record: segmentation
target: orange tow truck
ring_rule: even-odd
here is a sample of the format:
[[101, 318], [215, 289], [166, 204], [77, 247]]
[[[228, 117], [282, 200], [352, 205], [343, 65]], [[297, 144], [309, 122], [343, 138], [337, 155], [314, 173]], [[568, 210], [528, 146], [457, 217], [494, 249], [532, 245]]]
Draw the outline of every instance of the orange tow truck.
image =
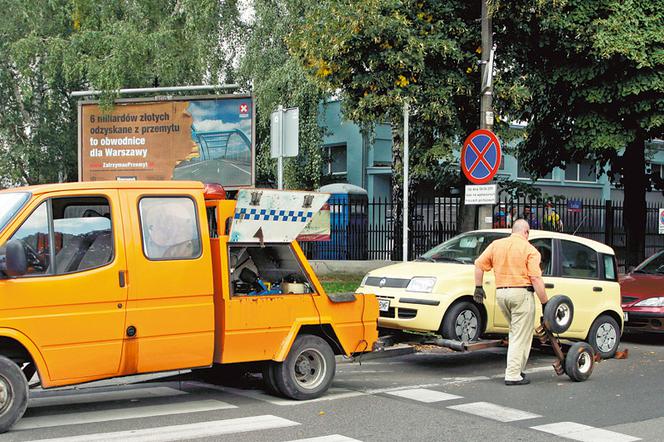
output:
[[28, 399], [28, 381], [37, 373], [43, 389], [121, 376], [234, 363], [258, 363], [261, 367], [268, 390], [298, 400], [317, 398], [327, 390], [335, 373], [335, 355], [351, 355], [371, 351], [377, 339], [378, 303], [374, 295], [349, 294], [336, 296], [326, 294], [295, 238], [328, 197], [310, 192], [284, 192], [257, 189], [239, 191], [237, 200], [226, 200], [224, 189], [195, 182], [114, 181], [47, 185], [0, 191], [0, 417], [0, 431], [6, 431], [24, 414]]

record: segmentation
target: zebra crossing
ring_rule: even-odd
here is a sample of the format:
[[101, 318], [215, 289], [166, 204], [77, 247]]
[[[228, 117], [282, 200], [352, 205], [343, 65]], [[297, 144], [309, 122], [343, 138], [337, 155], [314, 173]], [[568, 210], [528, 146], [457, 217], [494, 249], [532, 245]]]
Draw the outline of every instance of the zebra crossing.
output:
[[[306, 427], [306, 435], [319, 430], [290, 417], [286, 418], [271, 412], [291, 409], [282, 405], [301, 405], [317, 401], [300, 402], [274, 398], [256, 390], [242, 390], [196, 382], [133, 385], [126, 388], [89, 388], [34, 392], [30, 399], [28, 411], [9, 433], [0, 436], [0, 440], [69, 441], [129, 441], [134, 442], [190, 440], [204, 438], [219, 440], [232, 440], [234, 435], [296, 427]], [[352, 391], [342, 388], [332, 389], [322, 400], [332, 401], [363, 396], [377, 396], [405, 401], [413, 401], [432, 406], [439, 406], [443, 409], [504, 423], [518, 423], [543, 418], [537, 414], [488, 402], [468, 401], [462, 396], [447, 393], [439, 390], [440, 384], [425, 384], [361, 391]], [[566, 439], [580, 441], [634, 442], [641, 439], [627, 435], [574, 422], [555, 422], [527, 426], [532, 430]], [[358, 439], [335, 433], [315, 435], [307, 438], [293, 439], [288, 442], [358, 442]], [[162, 426], [154, 426], [154, 421], [140, 422], [141, 418], [180, 417]], [[255, 400], [278, 406], [267, 413], [257, 411]], [[204, 413], [194, 419], [207, 418], [199, 422], [183, 422], [182, 416], [191, 416]], [[102, 431], [103, 425], [114, 422], [115, 426]], [[49, 430], [58, 426], [57, 437]], [[240, 417], [227, 412], [244, 412]]]
[[[231, 440], [233, 435], [300, 426], [300, 422], [270, 414], [258, 414], [249, 416], [224, 418], [191, 423], [142, 428], [125, 429], [137, 424], [139, 418], [153, 418], [211, 412], [218, 412], [217, 416], [223, 416], [223, 411], [236, 410], [242, 406], [230, 403], [241, 397], [216, 386], [195, 382], [181, 382], [174, 386], [133, 386], [121, 389], [101, 388], [90, 388], [33, 392], [26, 414], [8, 433], [0, 436], [0, 440], [63, 441], [120, 441], [141, 442], [158, 441], [163, 442], [211, 438], [222, 440], [226, 437]], [[50, 437], [50, 428], [68, 429], [89, 424], [98, 424], [86, 427], [88, 428], [111, 422], [122, 422], [123, 430]], [[304, 439], [298, 439], [291, 442], [350, 442], [358, 440], [339, 434], [325, 434]], [[253, 414], [252, 406], [243, 405], [248, 414]], [[94, 407], [94, 410], [82, 409], [85, 405]], [[29, 438], [21, 437], [29, 434]]]

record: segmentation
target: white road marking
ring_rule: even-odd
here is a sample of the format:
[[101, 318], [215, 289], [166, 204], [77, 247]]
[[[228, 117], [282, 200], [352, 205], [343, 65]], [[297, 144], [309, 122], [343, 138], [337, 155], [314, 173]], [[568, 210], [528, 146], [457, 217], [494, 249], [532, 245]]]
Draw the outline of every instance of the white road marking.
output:
[[105, 433], [92, 434], [70, 437], [43, 439], [42, 442], [55, 442], [110, 441], [155, 442], [187, 440], [230, 434], [287, 427], [300, 425], [299, 423], [271, 415], [258, 416], [214, 421], [206, 421], [192, 424], [188, 424]]
[[388, 394], [422, 402], [429, 403], [459, 399], [463, 397], [428, 389], [418, 388], [416, 389], [402, 390], [390, 392]]
[[127, 407], [119, 409], [102, 410], [30, 417], [24, 418], [14, 425], [13, 430], [22, 430], [69, 425], [75, 425], [91, 423], [169, 415], [178, 414], [185, 414], [225, 409], [238, 408], [234, 405], [215, 400], [202, 400], [194, 402], [182, 402], [147, 406]]
[[354, 390], [343, 388], [334, 387], [329, 389], [324, 396], [314, 399], [301, 401], [279, 398], [271, 395], [260, 390], [245, 390], [231, 387], [221, 386], [194, 381], [184, 383], [187, 385], [216, 390], [267, 402], [275, 405], [284, 406], [290, 406], [301, 405], [310, 403], [350, 398], [369, 395], [373, 395], [411, 389], [435, 387], [440, 386], [440, 383], [431, 384], [411, 385], [383, 388], [363, 390]]
[[[306, 404], [310, 403], [362, 396], [367, 394], [361, 391], [356, 391], [340, 388], [330, 388], [324, 396], [315, 399], [300, 401], [280, 398], [268, 394], [259, 390], [246, 390], [229, 387], [217, 387], [222, 391], [237, 395], [243, 396], [281, 406], [290, 406]], [[201, 387], [214, 388], [217, 386], [207, 386], [204, 384], [200, 384]]]
[[628, 442], [641, 440], [642, 439], [619, 433], [572, 422], [560, 422], [556, 423], [530, 427], [533, 429], [551, 434], [569, 439], [585, 442]]
[[473, 402], [475, 403], [470, 403], [447, 407], [447, 408], [483, 417], [502, 422], [509, 422], [537, 418], [542, 416], [539, 415], [486, 402]]
[[50, 406], [60, 406], [87, 403], [93, 403], [126, 400], [150, 398], [166, 397], [189, 394], [187, 392], [167, 387], [155, 387], [153, 388], [140, 388], [119, 390], [100, 392], [83, 392], [77, 393], [67, 392], [67, 394], [53, 395], [42, 395], [30, 398], [29, 403], [30, 408]]
[[291, 442], [360, 442], [359, 440], [347, 437], [342, 435], [335, 434], [333, 435], [324, 436], [288, 441]]

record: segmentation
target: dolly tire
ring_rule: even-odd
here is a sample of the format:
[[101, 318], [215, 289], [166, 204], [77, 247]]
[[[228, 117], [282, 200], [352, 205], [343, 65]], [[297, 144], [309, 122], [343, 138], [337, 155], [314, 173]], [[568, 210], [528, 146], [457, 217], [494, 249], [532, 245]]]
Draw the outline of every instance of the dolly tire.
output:
[[601, 315], [593, 322], [588, 335], [588, 341], [596, 353], [600, 355], [604, 359], [612, 358], [615, 354], [620, 343], [621, 334], [620, 327], [615, 319], [608, 315]]
[[283, 363], [274, 363], [274, 375], [279, 391], [286, 397], [297, 400], [307, 400], [319, 397], [327, 391], [333, 379], [336, 367], [335, 357], [331, 347], [324, 339], [314, 335], [305, 334], [297, 337], [293, 344], [287, 357]]
[[8, 431], [23, 415], [27, 407], [28, 401], [28, 384], [22, 371], [18, 365], [10, 359], [0, 355], [0, 434]]
[[565, 357], [565, 372], [572, 381], [579, 382], [587, 380], [592, 373], [594, 366], [594, 352], [592, 347], [586, 342], [577, 342], [571, 346]]
[[562, 295], [556, 295], [549, 300], [545, 307], [543, 314], [543, 321], [546, 328], [552, 333], [559, 334], [566, 332], [572, 324], [574, 313], [573, 303], [569, 297]]
[[478, 308], [474, 303], [464, 301], [451, 306], [445, 314], [441, 325], [440, 332], [443, 337], [452, 340], [467, 342], [478, 341], [483, 329], [482, 317]]

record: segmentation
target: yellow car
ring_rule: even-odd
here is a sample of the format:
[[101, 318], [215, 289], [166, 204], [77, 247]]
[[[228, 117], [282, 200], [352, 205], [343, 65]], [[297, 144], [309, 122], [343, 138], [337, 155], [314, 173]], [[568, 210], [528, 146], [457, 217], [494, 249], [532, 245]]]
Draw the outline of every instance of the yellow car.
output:
[[[496, 303], [493, 272], [486, 273], [484, 282], [487, 298], [484, 304], [473, 303], [474, 279], [474, 261], [493, 240], [510, 236], [508, 228], [467, 232], [455, 237], [433, 248], [414, 261], [392, 265], [372, 271], [365, 276], [357, 293], [373, 293], [378, 296], [380, 313], [379, 326], [384, 329], [396, 329], [438, 333], [448, 339], [467, 341], [478, 340], [483, 334], [504, 335], [508, 333], [508, 323]], [[529, 240], [541, 252], [543, 277], [548, 295], [568, 295], [574, 306], [572, 325], [561, 337], [573, 340], [585, 340], [604, 358], [613, 357], [619, 345], [623, 324], [623, 315], [615, 256], [612, 248], [592, 240], [555, 232], [531, 230]], [[541, 315], [541, 304], [536, 302], [536, 323]]]

